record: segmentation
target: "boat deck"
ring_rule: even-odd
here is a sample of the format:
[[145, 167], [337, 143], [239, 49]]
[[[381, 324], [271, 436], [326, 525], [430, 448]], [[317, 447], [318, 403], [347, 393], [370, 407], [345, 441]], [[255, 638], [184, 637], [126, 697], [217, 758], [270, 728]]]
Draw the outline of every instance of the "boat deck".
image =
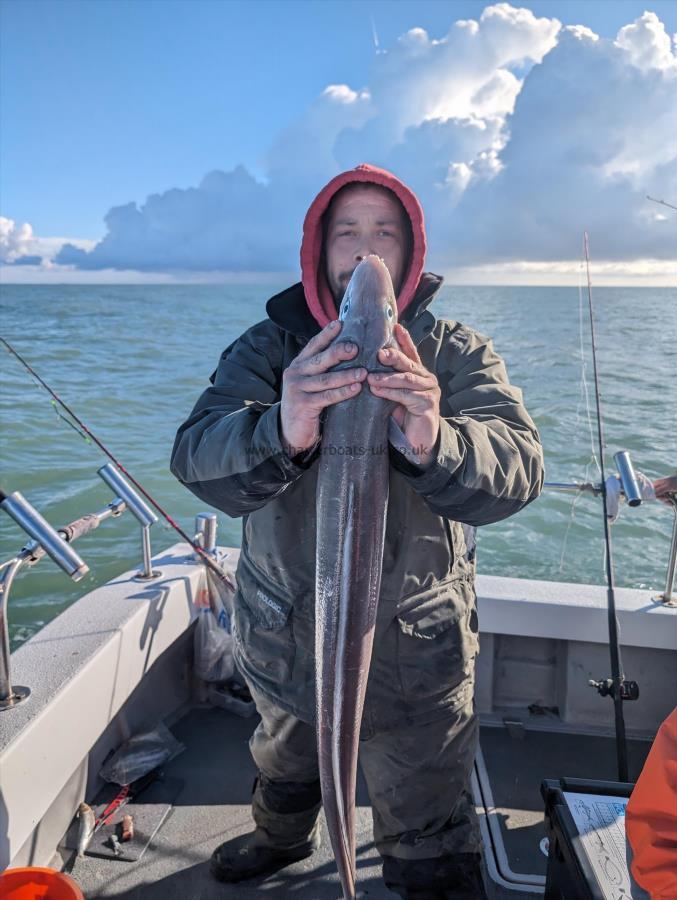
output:
[[[209, 858], [215, 846], [253, 828], [249, 805], [255, 770], [248, 749], [248, 739], [259, 718], [242, 718], [217, 707], [195, 706], [170, 728], [187, 749], [165, 766], [163, 779], [148, 789], [147, 803], [173, 802], [172, 809], [139, 862], [88, 856], [75, 862], [71, 875], [80, 883], [86, 898], [128, 898], [132, 900], [214, 900], [231, 897], [309, 898], [315, 900], [341, 898], [339, 882], [324, 822], [322, 848], [308, 859], [289, 866], [265, 878], [228, 885], [215, 882], [209, 874]], [[494, 817], [500, 820], [511, 870], [545, 876], [546, 858], [539, 846], [545, 834], [539, 789], [542, 777], [575, 776], [614, 780], [615, 754], [612, 739], [495, 727], [482, 727], [481, 745], [495, 805]], [[373, 845], [370, 810], [365, 785], [361, 781], [358, 788], [357, 829], [359, 896], [375, 900], [395, 897], [382, 883], [379, 857]], [[499, 886], [487, 876], [489, 897], [535, 897], [542, 889], [528, 893]], [[630, 742], [631, 772], [635, 778], [650, 745], [643, 742]]]

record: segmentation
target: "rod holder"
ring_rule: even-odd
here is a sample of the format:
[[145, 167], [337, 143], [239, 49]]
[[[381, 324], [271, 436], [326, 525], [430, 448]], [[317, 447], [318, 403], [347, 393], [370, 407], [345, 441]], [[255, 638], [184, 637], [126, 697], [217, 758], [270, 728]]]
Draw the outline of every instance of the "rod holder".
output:
[[16, 491], [2, 499], [0, 505], [21, 528], [42, 547], [54, 562], [61, 567], [64, 572], [76, 582], [89, 572], [89, 568], [75, 551], [64, 539], [24, 497], [20, 492]]
[[141, 527], [143, 565], [133, 580], [142, 581], [148, 581], [156, 579], [161, 576], [162, 572], [152, 569], [152, 559], [150, 535], [150, 528], [159, 520], [156, 515], [117, 469], [110, 462], [98, 469], [98, 474], [111, 490], [124, 501], [127, 507], [137, 520]]
[[[677, 562], [677, 493], [669, 493], [668, 497], [674, 513], [673, 528], [668, 560], [665, 591], [661, 594], [653, 595], [653, 600], [669, 606], [677, 606], [677, 596], [673, 594]], [[642, 502], [642, 495], [632, 462], [628, 451], [619, 451], [614, 457], [621, 486], [621, 491], [629, 506], [634, 507], [639, 506]], [[601, 494], [601, 485], [589, 483], [577, 483], [545, 482], [543, 487], [557, 492], [578, 494], [584, 492], [596, 495]]]
[[[212, 556], [216, 555], [218, 522], [218, 516], [214, 513], [207, 512], [196, 515], [195, 522], [195, 540], [198, 542], [205, 552]], [[199, 554], [196, 553], [194, 558], [199, 559]]]
[[642, 502], [642, 495], [630, 456], [629, 451], [620, 451], [613, 455], [615, 461], [623, 492], [629, 506], [634, 507], [639, 506]]
[[[33, 540], [38, 545], [76, 582], [89, 572], [89, 568], [80, 557], [64, 539], [23, 496], [19, 491], [3, 496], [0, 505]], [[13, 708], [30, 696], [30, 690], [27, 686], [12, 685], [9, 639], [8, 614], [8, 600], [13, 580], [22, 566], [30, 557], [30, 551], [25, 551], [4, 565], [0, 577], [0, 711]]]
[[677, 606], [677, 598], [673, 593], [675, 576], [675, 572], [677, 561], [677, 494], [669, 495], [674, 515], [673, 527], [666, 578], [666, 585], [664, 593], [655, 598], [659, 601], [668, 606]]
[[0, 711], [13, 708], [30, 696], [30, 688], [22, 685], [12, 685], [8, 619], [7, 613], [9, 593], [15, 576], [21, 567], [23, 559], [15, 558], [4, 568], [0, 582]]

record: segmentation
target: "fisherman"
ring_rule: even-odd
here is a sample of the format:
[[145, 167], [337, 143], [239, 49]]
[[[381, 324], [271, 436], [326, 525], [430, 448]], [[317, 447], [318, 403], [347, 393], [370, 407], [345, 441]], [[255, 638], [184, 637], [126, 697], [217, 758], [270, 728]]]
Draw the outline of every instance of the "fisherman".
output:
[[[334, 178], [319, 192], [306, 214], [301, 251], [302, 281], [269, 299], [266, 317], [225, 348], [208, 387], [177, 434], [170, 463], [173, 474], [202, 500], [244, 522], [233, 618], [234, 655], [262, 717], [249, 742], [257, 773], [251, 798], [255, 830], [222, 844], [213, 853], [210, 870], [217, 879], [231, 883], [270, 872], [310, 855], [320, 844], [318, 816], [321, 805], [315, 730], [314, 619], [315, 579], [315, 500], [324, 409], [363, 389], [395, 401], [389, 442], [390, 483], [381, 586], [373, 652], [360, 735], [360, 760], [372, 804], [374, 837], [387, 887], [404, 898], [484, 898], [479, 830], [470, 789], [470, 776], [478, 741], [478, 722], [474, 709], [474, 661], [479, 648], [475, 583], [475, 528], [511, 517], [540, 494], [544, 475], [540, 436], [490, 339], [462, 323], [436, 318], [427, 308], [443, 284], [440, 276], [423, 271], [426, 243], [423, 213], [415, 194], [393, 174], [365, 163]], [[390, 271], [398, 303], [397, 349], [381, 361], [395, 370], [381, 380], [354, 367], [330, 374], [328, 370], [356, 353], [338, 340], [337, 311], [355, 266], [370, 253], [381, 257]]]

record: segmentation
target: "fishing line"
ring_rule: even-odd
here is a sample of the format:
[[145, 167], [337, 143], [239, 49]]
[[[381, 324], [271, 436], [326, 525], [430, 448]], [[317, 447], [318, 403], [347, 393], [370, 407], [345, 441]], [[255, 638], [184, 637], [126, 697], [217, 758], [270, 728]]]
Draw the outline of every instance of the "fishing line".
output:
[[[600, 466], [595, 452], [589, 388], [587, 377], [587, 356], [585, 350], [583, 317], [583, 282], [584, 260], [581, 259], [578, 269], [578, 288], [579, 310], [578, 322], [579, 328], [579, 356], [581, 364], [578, 401], [574, 426], [575, 433], [578, 434], [581, 420], [581, 404], [584, 399], [590, 446], [590, 457], [586, 463], [583, 475], [581, 480], [585, 483], [590, 481], [590, 466], [594, 463], [600, 472]], [[570, 507], [569, 517], [563, 540], [558, 573], [564, 572], [564, 561], [568, 544], [569, 533], [575, 519], [576, 507], [583, 492], [575, 494]], [[602, 570], [605, 571], [605, 560], [602, 564]]]
[[569, 518], [563, 540], [558, 572], [561, 574], [564, 570], [564, 560], [566, 553], [569, 533], [575, 518], [575, 508], [583, 492], [579, 492], [575, 494], [571, 504]]
[[[581, 367], [581, 378], [580, 389], [585, 399], [586, 413], [591, 449], [591, 456], [586, 466], [584, 481], [588, 479], [588, 468], [593, 461], [601, 475], [602, 470], [598, 459], [595, 452], [591, 409], [588, 384], [586, 376], [587, 368], [586, 355], [584, 345], [583, 312], [583, 292], [582, 287], [583, 265], [583, 260], [579, 267], [579, 281], [578, 285], [579, 301], [579, 336]], [[579, 395], [579, 404], [577, 408], [577, 418], [578, 418], [580, 407], [580, 392]]]
[[[207, 566], [224, 582], [234, 591], [235, 588], [227, 574], [203, 548], [186, 534], [180, 526], [128, 471], [113, 454], [86, 425], [71, 408], [40, 376], [11, 344], [4, 337], [0, 336], [0, 340], [5, 346], [9, 353], [17, 359], [30, 375], [52, 398], [51, 404], [55, 409], [59, 418], [63, 419], [74, 430], [89, 444], [94, 443], [132, 483], [154, 507], [167, 522], [193, 549]], [[70, 419], [66, 419], [59, 410], [56, 403], [66, 412]]]

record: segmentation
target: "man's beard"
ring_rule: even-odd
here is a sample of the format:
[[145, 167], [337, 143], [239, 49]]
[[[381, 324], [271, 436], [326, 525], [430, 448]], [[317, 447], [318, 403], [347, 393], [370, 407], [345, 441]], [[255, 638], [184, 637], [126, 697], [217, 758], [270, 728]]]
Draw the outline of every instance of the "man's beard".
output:
[[332, 279], [327, 278], [332, 295], [338, 311], [353, 273], [354, 269], [350, 272], [343, 272], [339, 274], [336, 284], [334, 284]]

